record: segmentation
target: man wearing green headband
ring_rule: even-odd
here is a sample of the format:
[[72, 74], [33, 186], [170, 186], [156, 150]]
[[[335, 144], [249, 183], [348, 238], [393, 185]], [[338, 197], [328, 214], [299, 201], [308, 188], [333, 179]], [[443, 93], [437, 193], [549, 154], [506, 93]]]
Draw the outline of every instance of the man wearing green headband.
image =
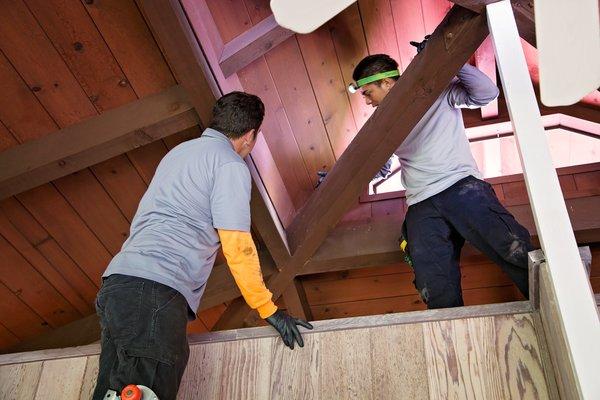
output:
[[[486, 105], [497, 97], [499, 92], [494, 83], [475, 67], [468, 64], [462, 67], [455, 78], [426, 113], [395, 152], [400, 161], [402, 183], [405, 188], [408, 208], [401, 235], [408, 241], [408, 251], [414, 270], [416, 287], [429, 309], [463, 306], [459, 260], [463, 243], [467, 240], [501, 267], [511, 278], [524, 296], [528, 296], [527, 254], [532, 248], [529, 234], [499, 202], [492, 187], [483, 180], [471, 153], [462, 118], [461, 108], [476, 108]], [[366, 57], [355, 67], [351, 92], [360, 91], [367, 104], [377, 108], [400, 77], [397, 62], [383, 53]], [[425, 46], [424, 42], [414, 44], [420, 52]]]

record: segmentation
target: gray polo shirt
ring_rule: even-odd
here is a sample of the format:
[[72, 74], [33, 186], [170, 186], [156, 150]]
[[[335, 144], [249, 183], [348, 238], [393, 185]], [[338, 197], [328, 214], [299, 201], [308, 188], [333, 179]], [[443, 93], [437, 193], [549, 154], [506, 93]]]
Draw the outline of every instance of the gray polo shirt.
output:
[[498, 88], [487, 76], [476, 68], [467, 64], [461, 68], [455, 79], [425, 114], [395, 153], [400, 158], [402, 183], [406, 190], [407, 205], [411, 205], [424, 200], [446, 189], [461, 179], [470, 175], [481, 179], [481, 174], [472, 155], [465, 131], [461, 108], [476, 108], [486, 105], [498, 96]]
[[231, 143], [225, 135], [213, 129], [206, 129], [201, 137], [178, 145], [162, 159], [148, 188], [141, 201], [131, 225], [130, 235], [123, 245], [121, 251], [114, 257], [103, 275], [122, 274], [149, 279], [161, 283], [177, 290], [185, 297], [192, 311], [196, 312], [208, 278], [211, 272], [220, 243], [216, 229], [250, 231], [250, 211], [251, 179], [249, 171], [243, 159], [235, 152]]

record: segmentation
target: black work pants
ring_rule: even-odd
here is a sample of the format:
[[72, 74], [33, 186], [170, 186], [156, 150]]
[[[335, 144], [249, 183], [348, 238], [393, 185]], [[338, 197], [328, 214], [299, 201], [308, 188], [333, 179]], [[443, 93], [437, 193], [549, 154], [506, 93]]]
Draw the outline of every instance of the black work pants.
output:
[[101, 400], [109, 389], [119, 392], [128, 384], [144, 385], [152, 389], [160, 400], [175, 399], [189, 356], [189, 348], [186, 332], [188, 308], [185, 298], [176, 290], [156, 282], [141, 278], [116, 274], [105, 278], [96, 300], [96, 307], [102, 329], [101, 338], [101, 350], [97, 385], [92, 399]]
[[528, 252], [532, 250], [529, 232], [500, 204], [491, 185], [470, 175], [442, 192], [409, 207], [405, 220], [406, 236], [415, 274], [415, 285], [429, 308], [440, 308], [462, 306], [461, 276], [459, 262], [461, 249], [466, 240], [500, 266], [514, 282], [524, 296], [528, 298]]

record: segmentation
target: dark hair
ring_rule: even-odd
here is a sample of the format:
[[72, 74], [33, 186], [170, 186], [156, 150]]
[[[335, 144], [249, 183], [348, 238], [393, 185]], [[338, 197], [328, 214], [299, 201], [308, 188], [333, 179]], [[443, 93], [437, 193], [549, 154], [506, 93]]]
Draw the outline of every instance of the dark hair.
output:
[[[355, 81], [379, 73], [398, 69], [398, 63], [386, 54], [374, 54], [366, 57], [358, 63], [353, 72], [353, 78]], [[390, 79], [398, 80], [399, 77], [393, 77]], [[381, 81], [376, 81], [375, 83], [379, 85]]]
[[260, 98], [254, 95], [238, 91], [234, 91], [223, 96], [217, 101], [213, 108], [212, 114], [213, 114], [209, 127], [222, 133], [231, 139], [235, 139], [240, 137], [247, 132], [253, 129], [257, 131], [262, 123], [265, 111], [263, 103]]

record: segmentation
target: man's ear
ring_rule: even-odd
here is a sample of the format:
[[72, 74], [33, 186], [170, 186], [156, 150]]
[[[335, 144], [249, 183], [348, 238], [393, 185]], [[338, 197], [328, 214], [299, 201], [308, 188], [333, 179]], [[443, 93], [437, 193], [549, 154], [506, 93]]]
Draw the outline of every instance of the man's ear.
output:
[[243, 137], [244, 141], [250, 143], [254, 141], [255, 135], [255, 129], [251, 129], [243, 135]]
[[388, 91], [393, 87], [396, 82], [395, 80], [388, 78], [386, 78], [382, 80], [382, 85], [386, 91]]

